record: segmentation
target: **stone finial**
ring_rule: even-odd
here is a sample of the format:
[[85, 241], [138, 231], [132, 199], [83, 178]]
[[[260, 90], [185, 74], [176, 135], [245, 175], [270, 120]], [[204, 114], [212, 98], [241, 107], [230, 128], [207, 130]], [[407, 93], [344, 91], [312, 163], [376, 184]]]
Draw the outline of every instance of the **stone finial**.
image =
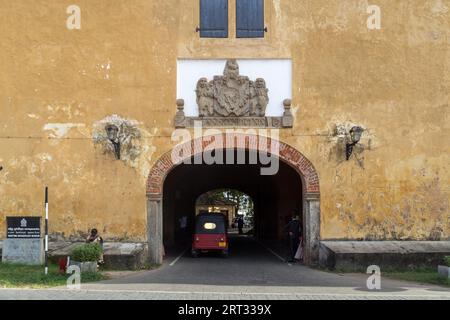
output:
[[286, 109], [290, 109], [292, 104], [292, 103], [291, 99], [285, 99], [283, 102], [284, 108]]
[[183, 110], [184, 108], [185, 103], [184, 99], [177, 99], [176, 102], [178, 111], [179, 110]]
[[292, 128], [293, 126], [293, 116], [291, 111], [291, 107], [292, 103], [291, 99], [286, 99], [283, 101], [284, 109], [284, 113], [282, 119], [282, 126], [285, 128]]
[[184, 106], [185, 104], [184, 99], [177, 99], [176, 103], [177, 107], [177, 111], [178, 110], [175, 117], [175, 127], [178, 128], [185, 128], [186, 124], [185, 123], [185, 119]]

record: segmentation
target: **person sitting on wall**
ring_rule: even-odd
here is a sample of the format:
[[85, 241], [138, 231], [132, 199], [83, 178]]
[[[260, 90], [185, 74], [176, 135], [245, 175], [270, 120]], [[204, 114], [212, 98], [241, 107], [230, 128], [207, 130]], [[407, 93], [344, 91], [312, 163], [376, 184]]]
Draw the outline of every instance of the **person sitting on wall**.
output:
[[104, 264], [103, 255], [103, 240], [101, 236], [99, 234], [97, 229], [93, 228], [90, 233], [86, 240], [86, 243], [98, 243], [100, 246], [102, 250], [102, 252], [100, 258], [98, 262], [100, 264]]

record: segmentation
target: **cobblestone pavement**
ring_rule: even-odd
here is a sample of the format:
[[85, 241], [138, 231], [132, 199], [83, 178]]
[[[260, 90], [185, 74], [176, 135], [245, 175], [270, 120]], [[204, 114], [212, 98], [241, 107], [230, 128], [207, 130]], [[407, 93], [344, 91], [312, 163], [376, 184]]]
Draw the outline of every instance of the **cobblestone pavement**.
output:
[[195, 259], [186, 254], [169, 256], [163, 266], [157, 270], [137, 272], [106, 281], [82, 285], [81, 290], [69, 290], [65, 287], [44, 290], [0, 289], [0, 299], [48, 299], [77, 300], [81, 299], [104, 300], [130, 299], [135, 300], [257, 300], [371, 300], [385, 299], [406, 300], [450, 299], [450, 289], [446, 287], [419, 284], [383, 278], [381, 279], [382, 291], [370, 291], [366, 288], [367, 274], [339, 274], [315, 270], [298, 264], [290, 265], [283, 262], [282, 257], [261, 244], [245, 237], [234, 238], [233, 249], [228, 260], [213, 255], [205, 256]]
[[341, 294], [337, 293], [331, 294], [316, 294], [296, 292], [286, 293], [254, 293], [250, 292], [244, 293], [190, 292], [153, 291], [117, 290], [105, 291], [107, 290], [84, 290], [48, 289], [46, 290], [0, 289], [0, 300], [450, 300], [450, 294], [443, 294], [413, 295], [372, 293], [360, 294]]

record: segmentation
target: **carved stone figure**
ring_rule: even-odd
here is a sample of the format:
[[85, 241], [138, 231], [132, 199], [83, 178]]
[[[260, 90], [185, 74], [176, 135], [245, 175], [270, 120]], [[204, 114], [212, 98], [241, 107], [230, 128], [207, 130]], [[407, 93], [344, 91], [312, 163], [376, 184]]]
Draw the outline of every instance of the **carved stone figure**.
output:
[[248, 77], [239, 75], [239, 67], [236, 60], [232, 59], [226, 62], [225, 68], [222, 76], [215, 76], [213, 81], [209, 82], [206, 78], [199, 79], [196, 91], [200, 117], [250, 117], [248, 116], [264, 117], [267, 105], [269, 101], [268, 92], [264, 79], [258, 78], [254, 84]]
[[265, 79], [259, 78], [254, 82], [250, 82], [250, 116], [264, 116], [265, 114], [267, 105], [269, 100], [268, 95], [268, 90], [266, 87]]
[[231, 60], [227, 60], [226, 65], [224, 71], [224, 77], [229, 79], [233, 79], [237, 80], [239, 77], [239, 67], [237, 61], [234, 59], [229, 59]]
[[197, 103], [199, 107], [199, 113], [200, 117], [205, 117], [214, 115], [214, 92], [212, 83], [208, 83], [207, 78], [202, 78], [198, 80], [196, 92], [197, 96]]

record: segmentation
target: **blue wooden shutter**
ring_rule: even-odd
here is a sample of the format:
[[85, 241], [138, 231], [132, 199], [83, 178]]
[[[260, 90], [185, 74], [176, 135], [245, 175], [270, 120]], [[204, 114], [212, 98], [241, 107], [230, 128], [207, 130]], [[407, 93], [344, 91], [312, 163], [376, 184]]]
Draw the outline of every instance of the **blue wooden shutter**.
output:
[[236, 25], [237, 31], [236, 36], [239, 38], [253, 38], [264, 37], [264, 0], [236, 0]]
[[228, 38], [228, 0], [200, 0], [200, 37], [211, 38]]

